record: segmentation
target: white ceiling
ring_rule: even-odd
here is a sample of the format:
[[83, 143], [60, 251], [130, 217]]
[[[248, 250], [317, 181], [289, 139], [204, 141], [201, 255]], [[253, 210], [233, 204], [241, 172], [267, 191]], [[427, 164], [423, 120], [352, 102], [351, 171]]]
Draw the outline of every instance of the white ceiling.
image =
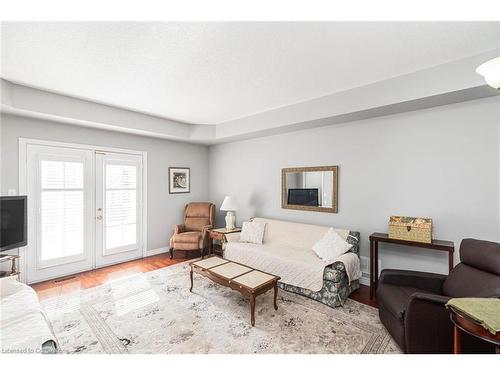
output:
[[500, 44], [500, 22], [476, 23], [471, 22], [409, 23], [292, 22], [282, 23], [147, 23], [122, 22], [81, 23], [2, 23], [2, 57], [1, 76], [10, 81], [185, 122], [199, 124], [216, 124], [375, 82], [498, 48]]

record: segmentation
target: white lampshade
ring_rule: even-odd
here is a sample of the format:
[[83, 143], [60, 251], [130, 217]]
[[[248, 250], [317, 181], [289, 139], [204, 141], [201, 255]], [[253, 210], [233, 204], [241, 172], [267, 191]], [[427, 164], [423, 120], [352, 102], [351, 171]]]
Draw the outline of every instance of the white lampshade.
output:
[[500, 89], [500, 56], [484, 63], [477, 68], [476, 72], [484, 77], [486, 83], [496, 89]]
[[237, 211], [239, 207], [237, 202], [234, 198], [230, 196], [226, 196], [220, 208], [221, 211]]

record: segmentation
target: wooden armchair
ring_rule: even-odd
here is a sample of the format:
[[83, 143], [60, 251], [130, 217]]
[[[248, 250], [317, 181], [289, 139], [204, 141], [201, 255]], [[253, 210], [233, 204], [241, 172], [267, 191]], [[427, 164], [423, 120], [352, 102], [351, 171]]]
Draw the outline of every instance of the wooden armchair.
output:
[[186, 204], [184, 212], [184, 224], [174, 225], [174, 233], [170, 240], [170, 258], [172, 259], [176, 250], [187, 251], [200, 251], [203, 258], [207, 246], [207, 238], [208, 230], [212, 228], [215, 218], [215, 205], [209, 202], [193, 202]]

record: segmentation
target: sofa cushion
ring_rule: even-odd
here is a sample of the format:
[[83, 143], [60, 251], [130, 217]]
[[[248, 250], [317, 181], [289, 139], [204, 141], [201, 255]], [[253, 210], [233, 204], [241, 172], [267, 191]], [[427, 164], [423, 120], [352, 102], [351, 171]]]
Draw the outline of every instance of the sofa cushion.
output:
[[321, 239], [314, 244], [312, 248], [319, 258], [328, 263], [331, 263], [341, 255], [348, 251], [353, 245], [348, 243], [332, 228], [330, 228]]
[[241, 232], [240, 237], [240, 242], [245, 242], [257, 244], [262, 244], [266, 225], [266, 223], [262, 222], [247, 222], [249, 221], [243, 223]]
[[391, 313], [394, 317], [403, 321], [404, 317], [408, 304], [409, 299], [412, 294], [417, 292], [430, 293], [428, 292], [417, 288], [400, 286], [388, 284], [382, 284], [377, 290], [377, 300], [379, 304], [384, 306], [387, 311]]

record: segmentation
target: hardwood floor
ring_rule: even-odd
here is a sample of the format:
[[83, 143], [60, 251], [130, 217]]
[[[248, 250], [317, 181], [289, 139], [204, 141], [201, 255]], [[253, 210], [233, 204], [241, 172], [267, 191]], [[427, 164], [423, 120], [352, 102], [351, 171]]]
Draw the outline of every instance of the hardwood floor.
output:
[[90, 288], [107, 283], [105, 282], [134, 274], [151, 271], [185, 261], [191, 258], [179, 258], [171, 260], [168, 253], [166, 253], [118, 264], [52, 280], [42, 282], [31, 285], [38, 294], [39, 299], [44, 299], [67, 293]]
[[[158, 255], [131, 261], [94, 270], [83, 272], [78, 274], [57, 279], [34, 284], [31, 285], [38, 294], [40, 300], [80, 290], [91, 288], [105, 283], [105, 282], [134, 274], [151, 271], [185, 261], [191, 258], [178, 258], [171, 260], [168, 253]], [[350, 297], [358, 302], [377, 307], [376, 301], [369, 298], [369, 287], [361, 285], [359, 289], [352, 293]]]
[[370, 290], [369, 286], [364, 285], [360, 285], [360, 288], [352, 293], [350, 296], [350, 298], [356, 301], [373, 307], [378, 308], [378, 304], [376, 300], [376, 299], [371, 300], [370, 297]]

